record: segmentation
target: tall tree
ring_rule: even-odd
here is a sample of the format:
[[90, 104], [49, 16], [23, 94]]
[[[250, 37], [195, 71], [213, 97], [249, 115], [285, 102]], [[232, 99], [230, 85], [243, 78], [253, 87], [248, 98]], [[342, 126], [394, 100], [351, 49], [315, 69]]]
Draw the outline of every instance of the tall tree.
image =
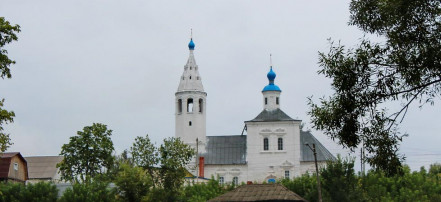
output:
[[[441, 92], [441, 2], [437, 0], [353, 0], [350, 4], [350, 25], [356, 26], [366, 34], [356, 48], [346, 49], [343, 45], [332, 43], [329, 53], [319, 53], [319, 63], [322, 68], [319, 73], [331, 78], [334, 94], [328, 98], [322, 98], [319, 105], [310, 100], [312, 123], [316, 129], [323, 130], [325, 134], [336, 140], [342, 145], [353, 150], [362, 144], [367, 151], [366, 156], [367, 162], [376, 169], [383, 170], [389, 175], [402, 172], [401, 165], [402, 156], [398, 154], [399, 144], [403, 137], [399, 132], [397, 126], [403, 120], [411, 103], [418, 102], [421, 106], [427, 103], [432, 104]], [[401, 108], [396, 111], [389, 112], [384, 104], [397, 103]], [[366, 36], [377, 36], [375, 41], [371, 40]]]
[[167, 201], [175, 201], [178, 195], [178, 191], [184, 182], [184, 178], [186, 174], [186, 167], [191, 160], [195, 154], [195, 150], [188, 145], [183, 143], [179, 138], [172, 137], [164, 140], [164, 144], [161, 145], [159, 149], [160, 159], [161, 165], [160, 169], [161, 181], [163, 187], [167, 193]]
[[[15, 64], [15, 61], [10, 59], [8, 56], [8, 52], [6, 49], [2, 48], [13, 41], [17, 41], [18, 37], [17, 38], [16, 33], [20, 32], [20, 25], [11, 25], [4, 17], [0, 17], [0, 76], [2, 79], [7, 78], [11, 78], [11, 74], [9, 68], [11, 64]], [[10, 140], [9, 134], [4, 133], [3, 125], [9, 123], [13, 122], [13, 118], [15, 117], [15, 113], [12, 111], [8, 111], [3, 108], [4, 104], [4, 99], [0, 99], [0, 153], [6, 151], [7, 148], [12, 144]]]
[[[134, 164], [146, 170], [150, 177], [150, 178], [156, 182], [157, 177], [154, 175], [157, 169], [155, 167], [159, 162], [160, 161], [159, 156], [157, 149], [148, 136], [147, 134], [144, 138], [140, 136], [136, 137], [132, 147], [131, 146], [130, 150]], [[156, 186], [156, 183], [154, 183], [153, 186]]]
[[169, 138], [165, 139], [162, 145], [158, 148], [152, 143], [147, 135], [144, 137], [136, 137], [135, 141], [130, 149], [133, 161], [135, 165], [141, 167], [146, 170], [151, 180], [153, 180], [153, 188], [144, 199], [154, 201], [176, 201], [180, 195], [180, 190], [183, 184], [186, 171], [186, 167], [193, 157], [195, 153], [194, 149], [184, 143], [178, 138]]
[[153, 181], [143, 168], [124, 163], [120, 164], [121, 169], [118, 173], [114, 181], [118, 187], [116, 190], [118, 194], [121, 197], [122, 201], [126, 201], [130, 202], [135, 201], [141, 201], [144, 196], [146, 195], [153, 185]]
[[114, 158], [112, 155], [113, 149], [114, 151], [113, 143], [110, 137], [112, 134], [112, 130], [107, 129], [106, 125], [98, 123], [93, 123], [93, 125], [84, 127], [82, 131], [78, 131], [76, 136], [70, 137], [69, 143], [63, 145], [60, 155], [64, 156], [64, 159], [57, 165], [60, 169], [62, 179], [73, 182], [83, 182], [88, 183], [96, 176], [103, 173], [111, 168]]

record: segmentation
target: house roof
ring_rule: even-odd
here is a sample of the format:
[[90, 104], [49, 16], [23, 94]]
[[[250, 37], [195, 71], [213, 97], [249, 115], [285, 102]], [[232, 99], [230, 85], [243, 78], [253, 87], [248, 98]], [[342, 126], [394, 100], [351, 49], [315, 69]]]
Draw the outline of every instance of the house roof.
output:
[[307, 162], [308, 161], [314, 161], [314, 156], [312, 150], [306, 145], [304, 145], [308, 143], [312, 148], [312, 144], [315, 144], [316, 148], [317, 155], [317, 159], [318, 161], [322, 161], [335, 160], [335, 158], [318, 140], [308, 131], [301, 131], [300, 134], [300, 138], [301, 146], [300, 144], [301, 152], [301, 161]]
[[208, 202], [233, 201], [307, 201], [301, 197], [297, 194], [291, 191], [282, 185], [278, 184], [250, 184], [248, 185], [242, 185], [233, 190], [215, 198], [208, 200]]
[[248, 122], [259, 122], [278, 121], [300, 121], [298, 120], [293, 119], [286, 114], [280, 109], [279, 108], [272, 110], [268, 110], [264, 109], [257, 117], [249, 121], [245, 121]]
[[57, 174], [58, 170], [56, 167], [57, 164], [63, 160], [63, 156], [35, 156], [31, 157], [25, 157], [25, 158], [28, 163], [28, 167], [29, 179], [53, 179], [56, 174]]
[[234, 136], [207, 136], [206, 153], [202, 155], [206, 158], [204, 160], [206, 165], [215, 164], [246, 164], [246, 135], [236, 135]]
[[[247, 156], [247, 135], [235, 135], [233, 136], [207, 136], [206, 153], [203, 154], [205, 163], [205, 165], [218, 165], [247, 164], [246, 158]], [[305, 145], [307, 143], [312, 146], [312, 144], [316, 144], [317, 158], [318, 161], [322, 161], [335, 160], [335, 157], [308, 131], [300, 131], [300, 142], [301, 162], [307, 162], [314, 161], [314, 157], [313, 153], [309, 147]]]
[[[26, 167], [27, 167], [27, 163], [26, 161], [19, 152], [4, 152], [0, 154], [0, 178], [8, 178], [9, 171], [12, 157], [18, 155], [18, 156], [23, 162]], [[26, 171], [26, 179], [28, 178], [28, 174]]]

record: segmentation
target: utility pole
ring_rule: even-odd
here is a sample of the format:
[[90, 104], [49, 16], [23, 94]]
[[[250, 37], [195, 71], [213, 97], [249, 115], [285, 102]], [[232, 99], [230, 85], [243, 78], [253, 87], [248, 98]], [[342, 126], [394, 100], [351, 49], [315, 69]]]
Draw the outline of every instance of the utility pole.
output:
[[364, 154], [365, 156], [364, 146], [364, 142], [362, 139], [362, 144], [360, 153], [361, 167], [361, 175], [364, 176], [365, 172], [365, 163], [364, 160], [365, 162]]
[[319, 174], [317, 159], [317, 156], [315, 144], [311, 144], [313, 145], [311, 149], [311, 147], [308, 143], [304, 144], [307, 146], [313, 151], [315, 164], [317, 180], [318, 187], [317, 185], [318, 193], [318, 201], [321, 202], [322, 202], [321, 185]]
[[196, 160], [195, 158], [196, 166], [196, 183], [198, 183], [198, 178], [199, 172], [198, 174], [199, 170], [198, 157], [198, 144], [199, 142], [197, 137], [196, 139]]

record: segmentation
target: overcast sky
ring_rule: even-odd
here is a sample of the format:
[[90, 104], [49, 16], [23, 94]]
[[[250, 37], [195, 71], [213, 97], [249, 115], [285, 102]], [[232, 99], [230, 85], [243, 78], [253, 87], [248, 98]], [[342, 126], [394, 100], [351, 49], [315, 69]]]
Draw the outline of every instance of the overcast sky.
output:
[[[113, 132], [112, 138], [117, 153], [129, 148], [136, 137], [148, 134], [154, 142], [161, 143], [164, 138], [174, 136], [174, 96], [189, 53], [188, 48], [191, 27], [196, 46], [195, 56], [207, 96], [207, 135], [237, 135], [241, 133], [245, 121], [253, 119], [262, 109], [261, 91], [267, 83], [266, 73], [269, 69], [269, 53], [273, 55], [273, 64], [277, 77], [275, 82], [282, 90], [281, 102], [282, 108], [291, 117], [303, 120], [307, 128], [311, 128], [306, 97], [312, 96], [315, 101], [320, 97], [331, 95], [330, 80], [318, 74], [318, 51], [327, 52], [329, 48], [328, 37], [350, 47], [358, 43], [363, 34], [356, 28], [347, 25], [349, 17], [348, 1], [284, 1], [278, 0], [256, 1], [206, 1], [118, 1], [112, 0], [90, 1], [14, 1], [0, 0], [0, 14], [13, 24], [20, 24], [22, 32], [18, 34], [19, 40], [5, 47], [16, 64], [12, 66], [12, 79], [0, 81], [0, 98], [6, 98], [5, 108], [16, 112], [14, 123], [5, 126], [15, 144], [7, 151], [20, 151], [24, 156], [47, 155], [58, 155], [63, 144], [68, 143], [70, 136], [95, 122], [106, 124]], [[421, 109], [415, 104], [400, 127], [402, 132], [410, 135], [401, 145], [401, 152], [407, 156], [407, 163], [415, 170], [422, 166], [441, 161], [441, 123], [441, 105], [438, 100], [434, 106], [425, 106]], [[349, 155], [319, 131], [314, 131], [315, 136], [334, 154]]]

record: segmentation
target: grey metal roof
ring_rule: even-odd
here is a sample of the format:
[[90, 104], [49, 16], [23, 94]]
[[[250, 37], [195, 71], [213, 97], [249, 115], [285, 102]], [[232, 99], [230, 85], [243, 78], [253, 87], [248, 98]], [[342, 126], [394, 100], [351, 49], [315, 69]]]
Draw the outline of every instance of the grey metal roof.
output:
[[316, 148], [317, 155], [317, 159], [318, 161], [322, 161], [335, 160], [335, 158], [318, 140], [308, 131], [301, 131], [300, 134], [300, 138], [301, 146], [300, 144], [301, 152], [301, 161], [314, 161], [314, 157], [313, 153], [309, 147], [304, 144], [308, 143], [312, 148], [312, 144], [315, 144]]
[[29, 180], [30, 179], [54, 179], [54, 176], [57, 174], [58, 168], [56, 168], [56, 165], [63, 160], [63, 156], [35, 156], [31, 157], [25, 157], [25, 158], [28, 163]]
[[279, 108], [272, 110], [268, 110], [264, 109], [257, 117], [247, 122], [257, 122], [274, 121], [299, 121], [294, 119], [293, 119], [286, 114], [280, 109]]
[[246, 135], [236, 135], [234, 136], [207, 136], [206, 153], [203, 155], [205, 159], [205, 164], [209, 165], [220, 164], [246, 164]]

